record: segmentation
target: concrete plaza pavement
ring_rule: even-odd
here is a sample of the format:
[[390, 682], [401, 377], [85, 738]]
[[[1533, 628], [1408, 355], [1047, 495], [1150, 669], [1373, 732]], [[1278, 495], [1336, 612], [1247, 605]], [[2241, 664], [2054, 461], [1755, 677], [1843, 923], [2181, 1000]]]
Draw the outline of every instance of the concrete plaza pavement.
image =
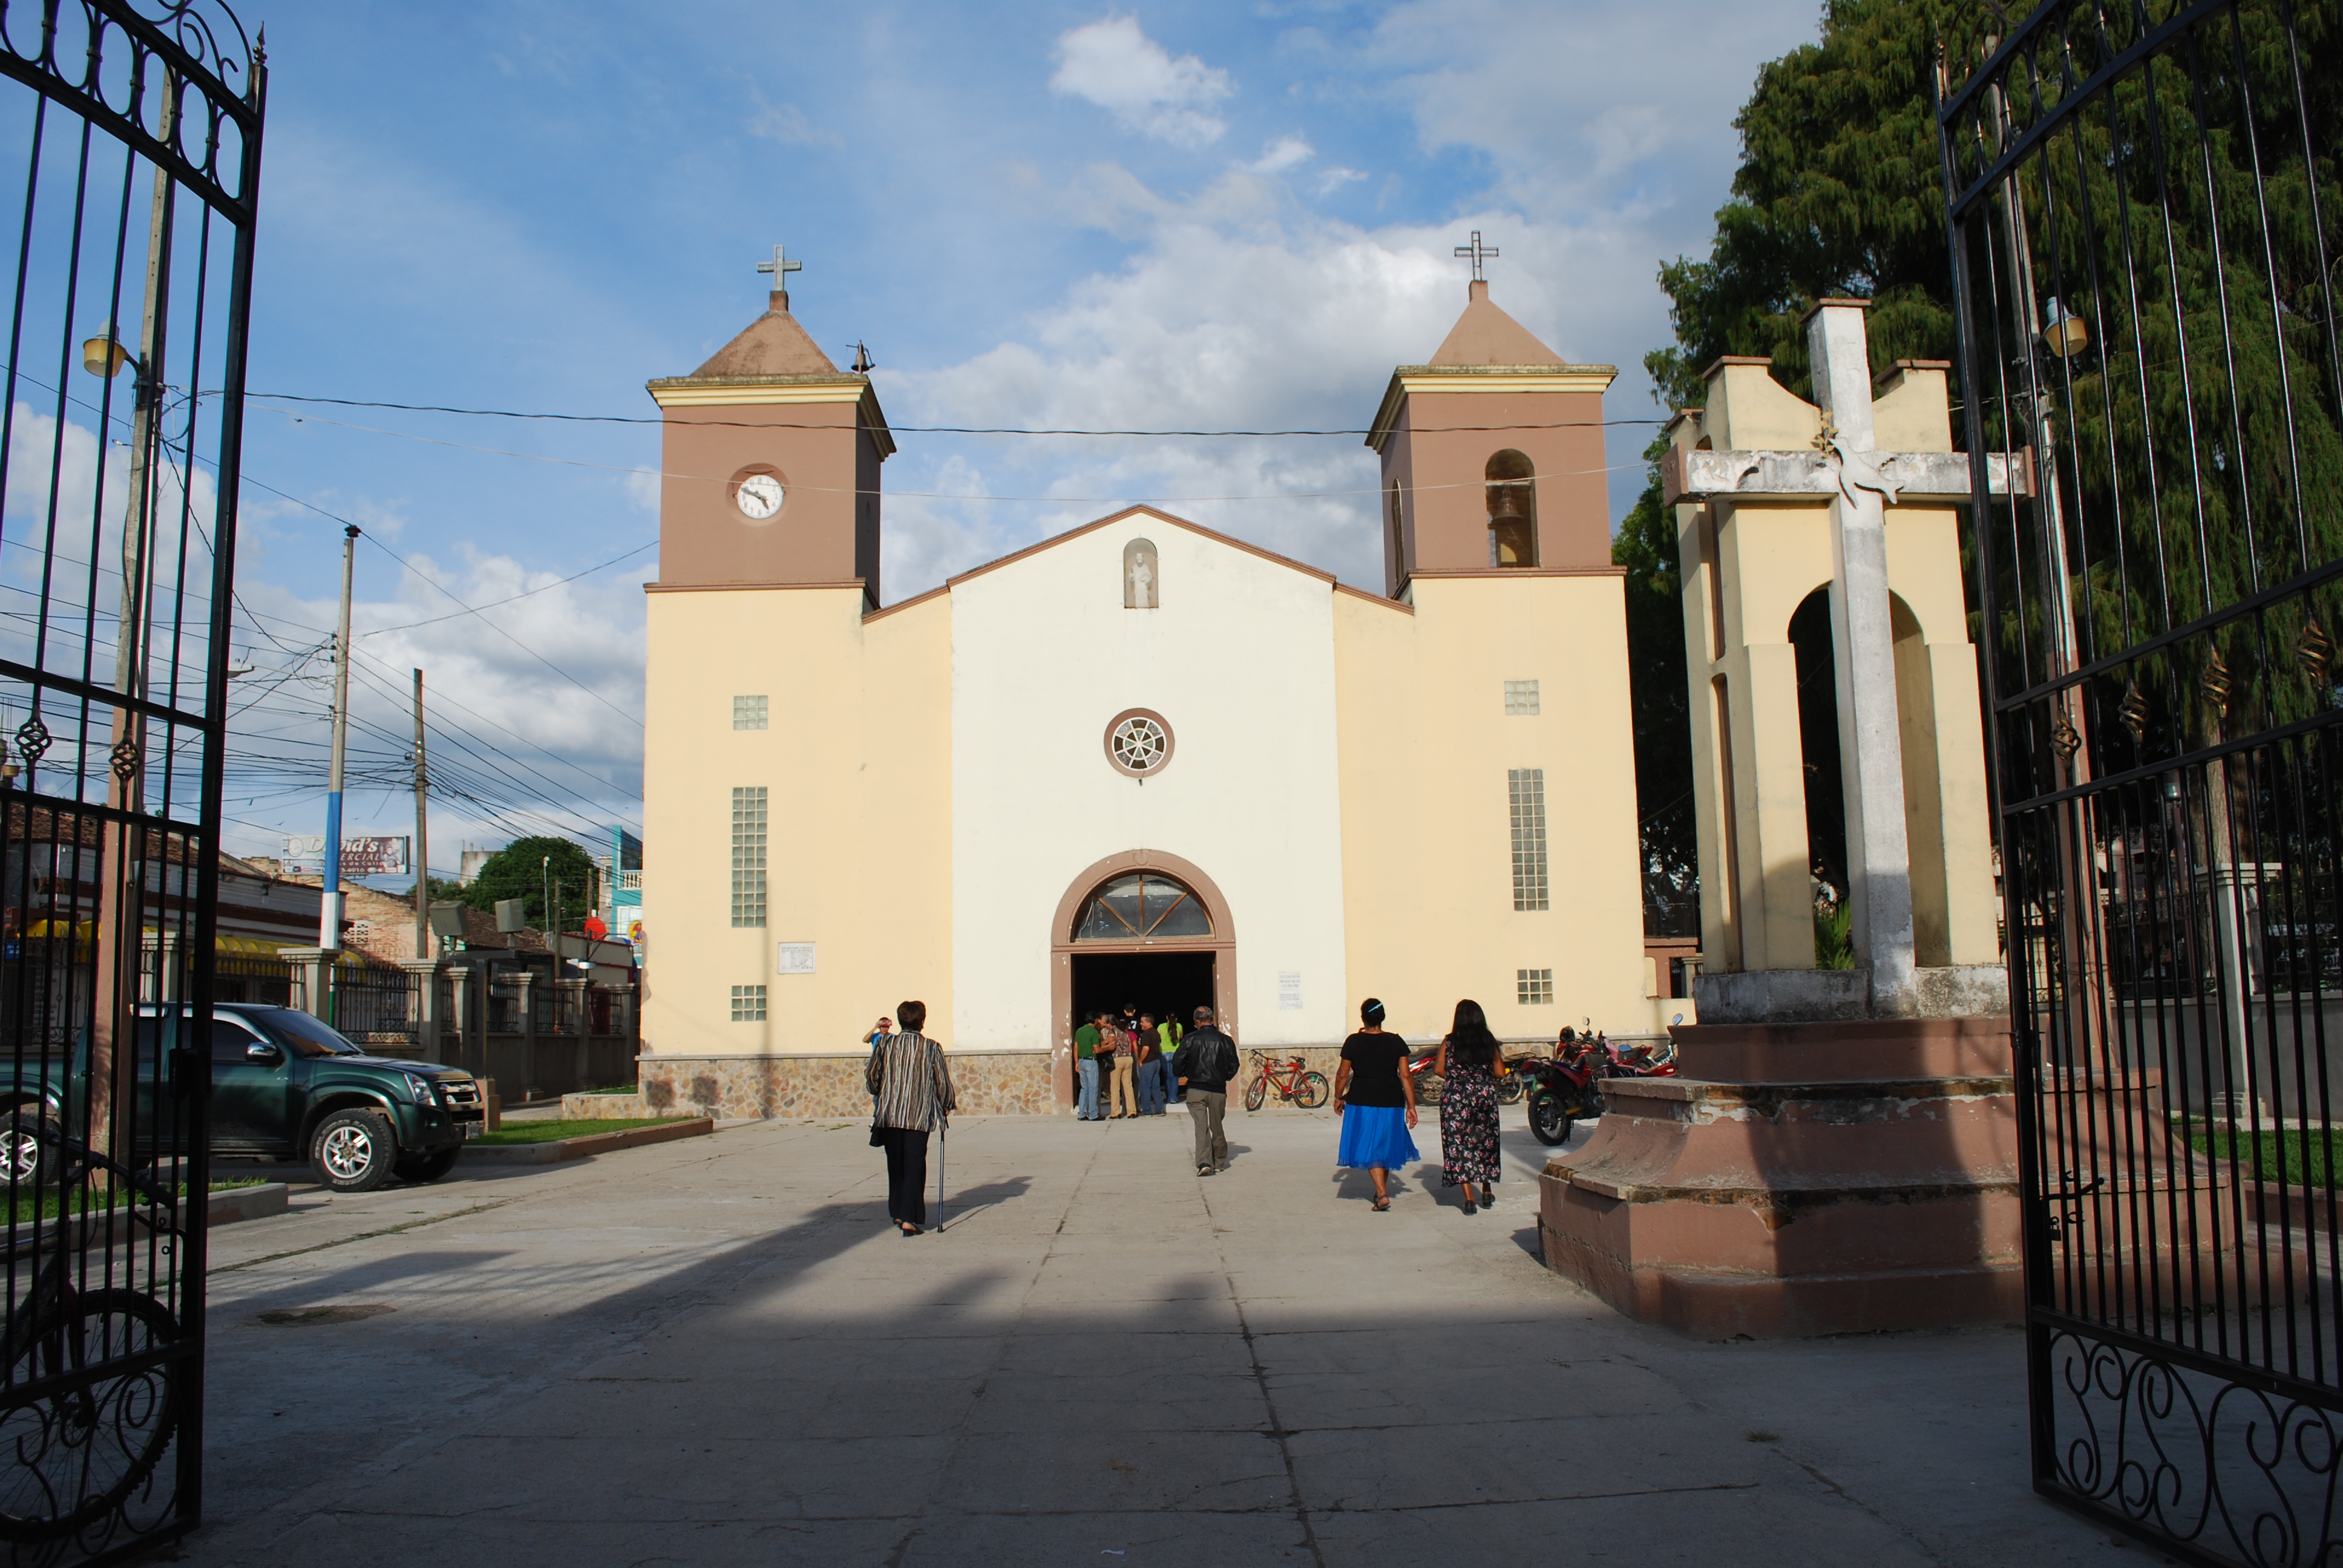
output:
[[962, 1119], [950, 1132], [950, 1229], [906, 1241], [883, 1222], [884, 1170], [862, 1123], [760, 1123], [558, 1167], [460, 1169], [447, 1181], [347, 1198], [297, 1191], [291, 1215], [223, 1228], [214, 1237], [205, 1523], [183, 1558], [199, 1564], [1004, 1563], [1204, 1564], [1571, 1562], [1916, 1564], [2152, 1562], [2027, 1491], [2018, 1335], [2009, 1329], [1713, 1345], [1624, 1321], [1534, 1258], [1534, 1176], [1545, 1155], [1508, 1111], [1508, 1176], [1495, 1210], [1464, 1217], [1428, 1164], [1398, 1179], [1391, 1213], [1368, 1211], [1365, 1177], [1332, 1170], [1333, 1117], [1287, 1111], [1232, 1116], [1232, 1170], [1201, 1181], [1190, 1167], [1187, 1117], [1157, 1120]]

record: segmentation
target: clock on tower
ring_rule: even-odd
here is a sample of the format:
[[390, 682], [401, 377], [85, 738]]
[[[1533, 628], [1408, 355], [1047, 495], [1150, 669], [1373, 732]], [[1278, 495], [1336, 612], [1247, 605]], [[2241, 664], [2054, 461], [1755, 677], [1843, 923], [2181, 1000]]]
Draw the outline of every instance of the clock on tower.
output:
[[759, 266], [775, 276], [769, 309], [689, 376], [651, 380], [647, 387], [663, 412], [659, 584], [664, 587], [860, 584], [868, 609], [880, 601], [880, 466], [896, 448], [867, 373], [838, 369], [789, 313], [785, 276], [801, 266], [776, 246], [773, 259]]

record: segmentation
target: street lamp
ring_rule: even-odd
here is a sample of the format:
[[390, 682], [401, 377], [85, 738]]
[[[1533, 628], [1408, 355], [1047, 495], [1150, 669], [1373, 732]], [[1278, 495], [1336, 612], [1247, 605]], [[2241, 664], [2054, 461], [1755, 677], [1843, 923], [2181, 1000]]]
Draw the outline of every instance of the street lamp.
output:
[[136, 358], [116, 337], [114, 324], [109, 321], [99, 335], [86, 339], [82, 347], [85, 368], [91, 374], [108, 379], [118, 374], [125, 366], [136, 364]]
[[2056, 297], [2051, 297], [2046, 301], [2043, 341], [2051, 354], [2061, 360], [2067, 359], [2089, 347], [2089, 334], [2087, 322], [2066, 310]]

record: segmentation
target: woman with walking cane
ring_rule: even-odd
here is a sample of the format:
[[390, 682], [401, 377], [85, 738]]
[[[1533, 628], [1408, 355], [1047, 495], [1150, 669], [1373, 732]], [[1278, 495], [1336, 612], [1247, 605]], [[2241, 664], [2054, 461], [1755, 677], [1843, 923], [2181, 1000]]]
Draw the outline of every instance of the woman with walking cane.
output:
[[897, 1012], [902, 1030], [875, 1044], [866, 1070], [866, 1082], [875, 1100], [872, 1143], [885, 1148], [889, 1177], [889, 1216], [905, 1237], [918, 1236], [924, 1230], [927, 1149], [930, 1131], [942, 1125], [957, 1103], [940, 1043], [921, 1034], [927, 1012], [923, 1001], [903, 1001]]

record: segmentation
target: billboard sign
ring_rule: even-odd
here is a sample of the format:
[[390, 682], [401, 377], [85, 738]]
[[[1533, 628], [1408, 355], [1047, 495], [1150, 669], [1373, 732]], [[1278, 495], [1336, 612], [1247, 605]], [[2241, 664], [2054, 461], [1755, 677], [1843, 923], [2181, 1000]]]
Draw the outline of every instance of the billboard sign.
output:
[[[342, 840], [340, 872], [346, 878], [407, 873], [409, 869], [409, 838], [393, 837], [347, 838]], [[324, 872], [326, 840], [323, 835], [286, 835], [282, 863], [285, 873], [319, 875]]]

